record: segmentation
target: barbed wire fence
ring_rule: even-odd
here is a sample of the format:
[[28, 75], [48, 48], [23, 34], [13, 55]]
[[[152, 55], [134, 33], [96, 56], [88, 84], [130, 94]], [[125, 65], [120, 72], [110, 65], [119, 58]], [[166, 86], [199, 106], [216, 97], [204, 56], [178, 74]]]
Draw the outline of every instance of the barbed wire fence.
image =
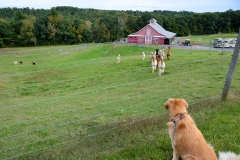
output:
[[[21, 144], [17, 146], [12, 146], [11, 148], [7, 148], [0, 151], [1, 155], [2, 154], [6, 152], [11, 153], [9, 152], [13, 152], [15, 153], [11, 156], [7, 156], [2, 159], [13, 159], [18, 158], [22, 156], [40, 152], [52, 148], [62, 145], [67, 145], [70, 143], [95, 136], [99, 135], [100, 134], [106, 134], [110, 131], [124, 127], [129, 125], [133, 125], [139, 122], [147, 120], [163, 115], [167, 113], [166, 111], [161, 112], [156, 108], [155, 112], [158, 113], [148, 116], [142, 116], [148, 112], [148, 111], [135, 114], [131, 116], [125, 117], [122, 118], [114, 121], [107, 122], [103, 124], [100, 124], [88, 127], [80, 130], [76, 130], [73, 132], [69, 132], [53, 135], [52, 137], [45, 139], [40, 140], [42, 141], [37, 141], [25, 144]], [[49, 144], [47, 143], [54, 139], [59, 139], [65, 136], [68, 138], [63, 141], [59, 141], [51, 145], [47, 145], [43, 146], [38, 149], [34, 149], [28, 150], [26, 149], [26, 152], [22, 152], [23, 148], [28, 148], [32, 145], [37, 144], [44, 143]], [[213, 96], [197, 101], [195, 100], [189, 101], [189, 106], [206, 101], [212, 100], [217, 98], [220, 96]], [[127, 119], [131, 119], [131, 121], [124, 121]], [[146, 117], [144, 118], [136, 118], [138, 117]], [[38, 132], [38, 130], [34, 131], [32, 132]], [[98, 130], [98, 127], [100, 127], [100, 130]], [[123, 122], [121, 123], [119, 125], [119, 122]], [[156, 101], [158, 100], [153, 100]], [[28, 134], [30, 133], [25, 133]]]
[[[4, 153], [5, 157], [2, 159], [18, 159], [19, 157], [36, 153], [56, 147], [62, 145], [66, 145], [73, 142], [78, 141], [82, 139], [89, 138], [96, 136], [100, 134], [106, 134], [110, 131], [124, 127], [129, 125], [133, 125], [139, 122], [145, 121], [152, 118], [165, 114], [167, 112], [159, 112], [158, 108], [155, 108], [154, 112], [159, 114], [153, 114], [144, 118], [137, 119], [140, 117], [145, 117], [141, 115], [145, 115], [148, 112], [137, 112], [130, 116], [124, 117], [101, 124], [101, 125], [106, 127], [101, 130], [97, 129], [102, 126], [96, 125], [88, 126], [80, 130], [75, 130], [74, 132], [70, 132], [56, 133], [51, 137], [44, 139], [40, 141], [33, 141], [29, 143], [14, 145], [9, 148], [1, 149], [0, 154]], [[127, 106], [126, 108], [122, 108], [114, 109], [111, 111], [106, 112], [97, 114], [73, 121], [71, 121], [37, 129], [26, 132], [24, 131], [18, 134], [13, 134], [0, 138], [0, 141], [6, 141], [9, 139], [14, 138], [20, 136], [25, 136], [45, 130], [50, 128], [54, 128], [66, 126], [72, 123], [77, 123], [82, 120], [91, 119], [116, 112], [122, 109], [125, 110], [129, 107], [135, 108], [137, 111], [139, 106], [143, 106], [148, 103], [152, 103], [159, 100], [151, 100], [136, 104], [135, 106]], [[219, 98], [221, 91], [217, 91], [213, 90], [213, 93], [209, 93], [204, 96], [209, 97], [201, 100], [191, 99], [190, 97], [189, 105], [191, 105], [212, 99]], [[50, 101], [53, 99], [59, 98], [60, 99], [65, 97], [60, 96], [58, 97], [49, 98], [38, 101], [29, 102], [25, 103], [21, 103], [17, 105], [12, 105], [1, 107], [2, 110], [7, 109], [28, 105], [45, 101]], [[17, 123], [13, 123], [6, 125], [1, 126], [1, 129], [5, 129], [13, 125], [17, 126], [22, 123], [30, 123], [42, 119], [52, 115], [46, 115], [44, 116], [36, 117], [33, 119], [28, 120]], [[44, 145], [39, 148], [35, 149], [31, 149], [31, 146], [38, 143], [49, 142], [53, 139], [58, 139], [64, 136], [67, 136], [67, 138], [57, 142], [50, 145]], [[213, 85], [211, 84], [207, 86], [202, 87], [197, 87], [195, 91], [210, 87], [217, 88], [221, 88], [223, 82], [218, 82]], [[154, 95], [157, 95], [167, 89], [177, 87], [175, 86], [166, 86], [162, 90], [154, 91]], [[120, 100], [124, 100], [134, 98], [132, 97], [123, 97], [115, 101], [108, 101], [104, 103], [112, 103], [116, 102]], [[213, 66], [215, 67], [210, 67], [199, 69], [205, 71], [216, 68], [221, 66]], [[127, 83], [118, 85], [110, 86], [115, 88], [119, 87], [123, 85], [130, 85], [134, 83]], [[181, 84], [183, 87], [195, 82], [186, 82]], [[56, 114], [66, 114], [71, 111], [65, 111], [66, 112], [53, 113]], [[179, 75], [183, 75], [187, 73], [191, 74], [192, 71], [187, 71], [189, 72], [179, 73]], [[49, 84], [54, 83], [62, 83], [65, 81], [61, 81], [57, 82], [49, 82]], [[174, 95], [166, 95], [172, 97], [179, 96], [179, 94]], [[123, 121], [126, 119], [135, 119], [132, 121]], [[71, 95], [65, 95], [68, 96], [73, 96], [81, 93], [76, 93]], [[167, 78], [166, 79], [174, 75], [169, 75], [163, 78]], [[145, 81], [137, 81], [136, 83], [142, 83]], [[141, 96], [145, 96], [151, 93], [146, 93]], [[96, 90], [91, 90], [88, 92], [96, 92]], [[165, 97], [160, 100], [162, 104]], [[151, 79], [150, 78], [150, 82], [155, 80], [155, 78]], [[195, 92], [193, 89], [188, 92]], [[187, 92], [184, 92], [180, 94], [187, 94]], [[217, 95], [213, 96], [214, 93], [218, 93]], [[103, 104], [97, 104], [96, 107], [101, 105]], [[77, 111], [72, 109], [71, 112]], [[199, 70], [194, 70], [195, 73]], [[237, 59], [233, 56], [235, 61]], [[100, 74], [95, 76], [101, 76]], [[46, 83], [41, 85], [47, 85]], [[179, 65], [178, 63], [174, 65]], [[19, 76], [18, 74], [14, 76]], [[216, 78], [215, 76], [211, 78]], [[27, 88], [33, 86], [28, 86]], [[232, 80], [232, 76], [230, 79]], [[75, 136], [78, 135], [78, 137]]]
[[[214, 51], [220, 52], [218, 53], [220, 54], [224, 54], [224, 52], [231, 52], [234, 50], [234, 46], [232, 47], [224, 47], [224, 43], [226, 42], [223, 42], [223, 45], [219, 46], [215, 46], [214, 40], [206, 40], [202, 38], [198, 38], [194, 40], [191, 40], [190, 45], [185, 45], [184, 42], [185, 41], [183, 38], [179, 37], [175, 37], [175, 38], [171, 44], [151, 44], [133, 43], [127, 43], [124, 45], [133, 46], [134, 46], [142, 48], [147, 48], [151, 47], [160, 48], [160, 49], [164, 47], [166, 50], [168, 46], [169, 46], [173, 48], [189, 50], [189, 54], [190, 52], [191, 54], [195, 51], [198, 51], [205, 50], [209, 51], [209, 55], [210, 54]], [[189, 38], [191, 38], [190, 36]]]
[[[41, 152], [48, 149], [64, 145], [69, 145], [70, 143], [89, 138], [102, 134], [106, 134], [111, 131], [121, 128], [131, 125], [133, 125], [137, 123], [158, 117], [163, 115], [167, 113], [165, 112], [160, 112], [156, 110], [157, 114], [154, 114], [148, 117], [137, 119], [136, 119], [132, 121], [125, 121], [124, 123], [116, 125], [112, 125], [102, 130], [95, 130], [94, 132], [90, 132], [86, 134], [79, 134], [82, 136], [76, 137], [74, 137], [73, 134], [68, 132], [63, 134], [56, 135], [51, 138], [46, 139], [42, 139], [41, 142], [46, 142], [52, 139], [59, 138], [63, 136], [69, 136], [69, 139], [64, 141], [60, 142], [37, 149], [30, 150], [30, 151], [15, 153], [15, 155], [10, 156], [3, 158], [6, 159], [12, 159], [19, 158], [22, 156], [24, 156], [36, 153]], [[11, 147], [1, 151], [2, 152], [10, 150], [15, 150], [19, 148], [19, 149], [26, 148], [31, 145], [36, 143], [40, 143], [39, 141], [35, 141], [37, 142], [34, 142], [22, 145], [16, 146]], [[192, 105], [206, 101], [209, 101], [213, 99], [219, 98], [221, 96], [217, 95], [219, 96], [213, 96], [200, 100], [196, 101], [196, 100], [189, 101], [189, 105], [192, 106]], [[116, 123], [120, 121], [128, 118], [132, 118], [136, 117], [140, 115], [144, 115], [145, 112], [143, 112], [131, 116], [122, 118], [117, 121], [113, 122], [115, 121], [107, 122], [110, 124]], [[96, 126], [91, 126], [84, 129], [90, 129], [95, 128], [100, 126], [98, 125]], [[80, 130], [76, 130], [74, 133], [80, 135], [78, 134], [82, 131]], [[103, 126], [108, 124], [106, 123], [107, 124], [102, 124]], [[156, 101], [158, 100], [153, 100]]]

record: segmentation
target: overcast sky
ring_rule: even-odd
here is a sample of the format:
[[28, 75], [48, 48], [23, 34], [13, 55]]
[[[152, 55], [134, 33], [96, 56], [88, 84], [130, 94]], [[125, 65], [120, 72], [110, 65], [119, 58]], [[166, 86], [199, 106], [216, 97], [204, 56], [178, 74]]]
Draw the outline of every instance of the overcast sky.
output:
[[137, 11], [135, 10], [142, 11], [164, 10], [177, 11], [186, 11], [199, 12], [197, 13], [204, 12], [224, 12], [230, 9], [235, 10], [240, 10], [240, 0], [0, 0], [0, 8], [11, 7], [23, 8], [26, 7], [38, 9], [42, 8], [43, 9], [51, 9], [52, 7], [63, 6], [70, 6], [80, 8], [88, 8], [108, 10], [124, 10], [124, 11], [128, 10]]

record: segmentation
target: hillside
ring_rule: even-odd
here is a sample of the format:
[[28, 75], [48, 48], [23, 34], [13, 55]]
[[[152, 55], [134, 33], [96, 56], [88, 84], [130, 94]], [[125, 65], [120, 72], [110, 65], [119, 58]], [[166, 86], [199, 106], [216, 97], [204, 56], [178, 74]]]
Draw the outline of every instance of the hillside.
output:
[[[239, 89], [240, 65], [238, 64], [231, 84], [230, 93], [226, 102], [222, 103], [220, 99], [232, 55], [232, 52], [227, 51], [222, 54], [217, 51], [208, 51], [180, 49], [171, 49], [171, 60], [165, 59], [166, 69], [161, 77], [156, 72], [152, 73], [149, 58], [150, 53], [161, 47], [152, 45], [148, 47], [125, 45], [114, 43], [93, 43], [88, 44], [65, 46], [37, 47], [7, 48], [0, 49], [0, 91], [0, 115], [1, 128], [0, 133], [0, 159], [165, 159], [172, 156], [172, 150], [166, 124], [168, 120], [167, 113], [163, 105], [168, 98], [176, 97], [186, 99], [189, 105], [189, 111], [208, 142], [214, 146], [216, 152], [224, 150], [231, 150], [239, 154], [240, 149], [239, 128]], [[117, 65], [116, 57], [121, 54], [121, 62]], [[146, 59], [142, 60], [141, 53], [146, 52]]]

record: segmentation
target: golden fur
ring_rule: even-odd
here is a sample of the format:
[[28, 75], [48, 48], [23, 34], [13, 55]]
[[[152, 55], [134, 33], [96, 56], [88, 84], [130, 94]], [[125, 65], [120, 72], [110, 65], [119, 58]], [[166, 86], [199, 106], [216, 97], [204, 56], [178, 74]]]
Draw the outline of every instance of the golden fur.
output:
[[[182, 160], [217, 160], [217, 157], [213, 149], [205, 140], [201, 132], [196, 126], [194, 121], [191, 117], [187, 112], [188, 104], [184, 99], [179, 99], [173, 98], [175, 99], [170, 99], [164, 103], [165, 108], [168, 110], [168, 114], [169, 116], [170, 122], [168, 122], [169, 131], [169, 135], [172, 143], [173, 151], [173, 160], [177, 160], [181, 157]], [[177, 122], [176, 127], [176, 131], [174, 131], [174, 125], [175, 125], [172, 121], [177, 119], [181, 116], [179, 115], [185, 115], [185, 117]]]
[[163, 59], [164, 59], [163, 56], [160, 55], [160, 59], [159, 57], [160, 60], [158, 62], [158, 70], [159, 68], [158, 73], [160, 77], [162, 73], [163, 75], [165, 67], [165, 63]]
[[152, 52], [151, 51], [150, 59], [152, 66], [152, 72], [153, 74], [155, 70], [157, 66], [157, 64], [156, 55]]

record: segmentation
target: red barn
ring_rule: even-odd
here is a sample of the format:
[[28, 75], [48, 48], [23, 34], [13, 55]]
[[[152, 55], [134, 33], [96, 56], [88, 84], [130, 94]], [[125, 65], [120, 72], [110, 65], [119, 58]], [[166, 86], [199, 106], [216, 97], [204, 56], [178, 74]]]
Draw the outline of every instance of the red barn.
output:
[[128, 43], [132, 43], [147, 44], [164, 44], [169, 45], [173, 41], [175, 36], [176, 36], [176, 33], [171, 32], [166, 30], [158, 24], [156, 20], [155, 19], [151, 19], [149, 24], [144, 27], [140, 30], [139, 31], [132, 34], [128, 35]]

